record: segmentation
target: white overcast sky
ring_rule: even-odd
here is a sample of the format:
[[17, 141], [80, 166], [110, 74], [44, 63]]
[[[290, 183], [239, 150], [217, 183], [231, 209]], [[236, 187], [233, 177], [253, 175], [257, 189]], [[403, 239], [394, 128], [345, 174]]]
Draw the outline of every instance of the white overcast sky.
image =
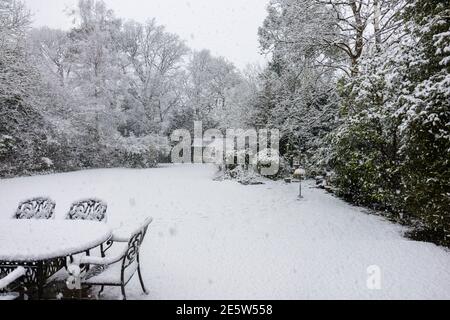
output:
[[[166, 26], [168, 31], [178, 34], [192, 48], [197, 50], [208, 49], [214, 54], [223, 56], [240, 68], [244, 67], [250, 63], [257, 63], [264, 64], [266, 58], [260, 55], [257, 33], [258, 28], [262, 23], [266, 15], [266, 6], [270, 0], [104, 0], [108, 7], [114, 10], [117, 17], [145, 22], [149, 18], [156, 18], [158, 23]], [[74, 7], [78, 0], [24, 0], [28, 7], [34, 15], [34, 26], [46, 26], [67, 29], [71, 27], [71, 21], [64, 12], [65, 7]]]

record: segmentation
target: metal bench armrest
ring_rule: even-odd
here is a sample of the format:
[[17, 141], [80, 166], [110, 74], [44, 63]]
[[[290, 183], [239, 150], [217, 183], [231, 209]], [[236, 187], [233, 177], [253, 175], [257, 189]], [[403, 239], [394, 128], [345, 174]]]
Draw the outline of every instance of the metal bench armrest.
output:
[[21, 267], [19, 267], [2, 279], [0, 279], [0, 290], [4, 290], [10, 285], [20, 278], [25, 275], [26, 271], [25, 268]]
[[82, 264], [96, 265], [107, 266], [114, 264], [122, 260], [124, 257], [126, 253], [128, 248], [125, 248], [119, 255], [108, 257], [103, 257], [84, 256], [80, 259], [79, 263]]

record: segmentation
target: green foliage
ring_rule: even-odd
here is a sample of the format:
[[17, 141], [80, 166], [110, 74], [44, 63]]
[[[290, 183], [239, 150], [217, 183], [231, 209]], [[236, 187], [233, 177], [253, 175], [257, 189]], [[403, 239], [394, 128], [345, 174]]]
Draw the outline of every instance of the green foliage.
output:
[[15, 142], [13, 137], [6, 135], [1, 135], [0, 138], [0, 160], [2, 160], [9, 157], [15, 149]]
[[339, 87], [342, 99], [341, 113], [345, 121], [334, 136], [334, 152], [333, 163], [336, 173], [335, 183], [339, 194], [353, 202], [389, 211], [392, 218], [412, 224], [417, 230], [411, 233], [418, 240], [428, 240], [445, 245], [450, 245], [450, 172], [449, 167], [450, 137], [450, 34], [449, 1], [432, 1], [418, 0], [406, 8], [404, 19], [405, 29], [401, 45], [388, 48], [385, 52], [368, 55], [360, 65], [360, 75], [347, 82], [341, 80]]
[[[412, 94], [415, 99], [404, 99], [401, 114], [405, 120], [405, 137], [403, 153], [405, 160], [402, 168], [406, 193], [405, 202], [405, 210], [412, 213], [421, 223], [421, 229], [420, 238], [435, 235], [432, 240], [440, 244], [450, 245], [450, 172], [449, 168], [450, 140], [450, 46], [450, 1], [431, 1], [419, 0], [406, 11], [405, 17], [414, 23], [411, 32], [421, 40], [411, 51], [420, 58], [419, 62], [414, 64], [415, 73], [405, 73], [404, 82], [412, 84], [415, 89]], [[405, 63], [411, 67], [412, 61], [406, 58]]]

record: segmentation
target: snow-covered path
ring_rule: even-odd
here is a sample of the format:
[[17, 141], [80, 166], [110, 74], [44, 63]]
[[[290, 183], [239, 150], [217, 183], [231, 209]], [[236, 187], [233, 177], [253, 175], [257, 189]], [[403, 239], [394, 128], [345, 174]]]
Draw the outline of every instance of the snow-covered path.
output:
[[[349, 205], [320, 190], [306, 187], [304, 200], [297, 201], [297, 186], [274, 181], [260, 186], [242, 186], [234, 182], [216, 182], [212, 180], [214, 168], [206, 166], [168, 166], [149, 170], [96, 170], [37, 177], [0, 180], [0, 218], [7, 218], [12, 215], [19, 201], [27, 197], [47, 195], [57, 201], [57, 217], [62, 219], [72, 200], [95, 196], [108, 202], [109, 223], [117, 225], [124, 220], [142, 215], [152, 215], [155, 219], [142, 250], [142, 261], [145, 281], [151, 292], [149, 296], [142, 296], [137, 279], [133, 279], [127, 288], [129, 298], [140, 299], [401, 299], [450, 299], [450, 252], [431, 244], [409, 241], [401, 237], [402, 229], [378, 217], [366, 215], [363, 210]], [[368, 273], [367, 268], [373, 265], [379, 266], [382, 274], [381, 290], [369, 290], [367, 286]], [[120, 298], [120, 290], [112, 288], [106, 291], [106, 298]]]

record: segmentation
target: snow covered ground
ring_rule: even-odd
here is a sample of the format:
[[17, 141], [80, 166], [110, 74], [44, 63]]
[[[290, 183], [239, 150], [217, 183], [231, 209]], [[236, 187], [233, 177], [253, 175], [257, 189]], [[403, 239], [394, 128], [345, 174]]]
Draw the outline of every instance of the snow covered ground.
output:
[[[129, 298], [136, 299], [432, 299], [450, 299], [450, 252], [431, 244], [414, 242], [402, 238], [402, 229], [378, 217], [367, 215], [363, 209], [353, 207], [320, 190], [305, 187], [305, 200], [297, 201], [297, 185], [271, 182], [258, 186], [243, 186], [234, 182], [214, 182], [214, 167], [189, 165], [185, 166], [170, 166], [147, 170], [95, 170], [46, 176], [0, 180], [0, 218], [7, 218], [12, 215], [19, 201], [27, 197], [47, 195], [57, 201], [57, 218], [62, 219], [72, 201], [93, 196], [108, 201], [109, 223], [115, 226], [128, 219], [148, 215], [155, 218], [142, 249], [142, 261], [145, 281], [151, 292], [149, 296], [142, 296], [137, 277], [126, 287]], [[381, 273], [381, 290], [370, 290], [367, 285], [369, 266], [379, 266]], [[114, 288], [106, 290], [105, 298], [120, 298], [120, 289]]]

